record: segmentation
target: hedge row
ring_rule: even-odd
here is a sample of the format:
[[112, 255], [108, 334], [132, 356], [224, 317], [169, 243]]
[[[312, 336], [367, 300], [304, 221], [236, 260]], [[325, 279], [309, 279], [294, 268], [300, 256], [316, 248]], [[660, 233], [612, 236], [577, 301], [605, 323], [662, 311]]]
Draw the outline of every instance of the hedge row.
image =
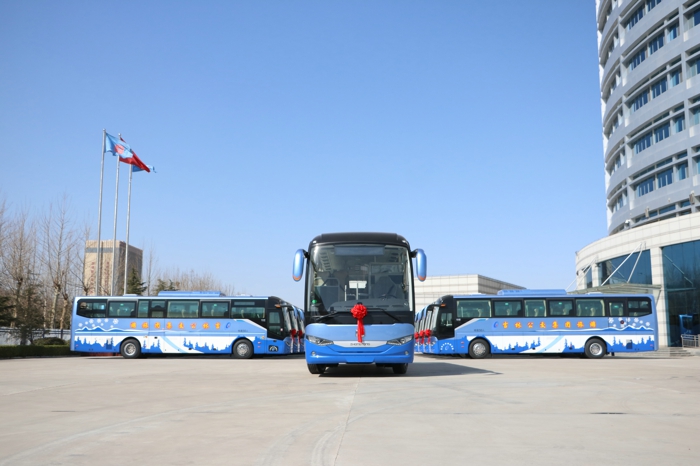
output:
[[70, 351], [70, 347], [66, 345], [54, 346], [44, 346], [25, 345], [21, 346], [0, 346], [0, 358], [29, 357], [54, 356], [66, 356], [76, 354]]

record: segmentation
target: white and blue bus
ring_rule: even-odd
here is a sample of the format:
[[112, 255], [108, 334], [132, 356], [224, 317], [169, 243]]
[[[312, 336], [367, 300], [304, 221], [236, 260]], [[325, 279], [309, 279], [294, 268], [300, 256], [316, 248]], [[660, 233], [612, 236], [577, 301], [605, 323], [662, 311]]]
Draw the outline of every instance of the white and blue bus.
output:
[[88, 353], [120, 353], [125, 358], [134, 358], [148, 354], [231, 354], [234, 358], [247, 359], [254, 355], [291, 354], [303, 351], [299, 333], [302, 326], [303, 314], [301, 310], [281, 299], [273, 296], [225, 296], [219, 292], [192, 292], [164, 291], [153, 297], [135, 296], [75, 297], [72, 314], [71, 337], [71, 351]]
[[589, 358], [601, 358], [609, 353], [654, 351], [658, 349], [658, 337], [657, 316], [653, 297], [648, 295], [600, 294], [573, 295], [561, 290], [502, 290], [496, 295], [446, 295], [420, 312], [416, 322], [416, 351], [428, 354], [467, 355], [478, 360], [492, 354], [580, 353]]
[[294, 258], [293, 277], [297, 282], [302, 279], [305, 263], [307, 268], [305, 292], [305, 354], [309, 371], [313, 374], [323, 374], [327, 368], [343, 364], [375, 364], [381, 367], [391, 367], [396, 375], [405, 373], [414, 356], [414, 310], [413, 265], [412, 258], [416, 258], [416, 274], [421, 281], [426, 277], [426, 257], [421, 249], [412, 251], [405, 237], [390, 233], [334, 233], [319, 235], [310, 242], [308, 251], [299, 249]]

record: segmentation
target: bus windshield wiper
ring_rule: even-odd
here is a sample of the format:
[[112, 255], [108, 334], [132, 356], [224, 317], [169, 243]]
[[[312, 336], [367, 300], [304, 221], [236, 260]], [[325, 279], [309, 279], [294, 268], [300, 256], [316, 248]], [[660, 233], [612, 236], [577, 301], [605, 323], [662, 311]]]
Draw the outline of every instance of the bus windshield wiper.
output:
[[335, 311], [334, 311], [327, 314], [322, 315], [314, 316], [315, 321], [318, 322], [319, 322], [326, 319], [327, 318], [333, 317], [342, 313], [341, 312]]

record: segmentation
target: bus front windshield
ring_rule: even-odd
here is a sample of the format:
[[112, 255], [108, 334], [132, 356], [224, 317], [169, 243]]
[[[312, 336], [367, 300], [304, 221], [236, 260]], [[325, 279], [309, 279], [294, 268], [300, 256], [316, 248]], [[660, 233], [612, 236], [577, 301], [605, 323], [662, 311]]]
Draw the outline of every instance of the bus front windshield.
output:
[[412, 320], [413, 304], [413, 295], [410, 257], [407, 248], [393, 245], [373, 244], [322, 244], [312, 248], [309, 255], [307, 306], [309, 317], [314, 321], [320, 320], [323, 316], [349, 312], [359, 302], [365, 305], [370, 313], [377, 311], [386, 314], [410, 312]]

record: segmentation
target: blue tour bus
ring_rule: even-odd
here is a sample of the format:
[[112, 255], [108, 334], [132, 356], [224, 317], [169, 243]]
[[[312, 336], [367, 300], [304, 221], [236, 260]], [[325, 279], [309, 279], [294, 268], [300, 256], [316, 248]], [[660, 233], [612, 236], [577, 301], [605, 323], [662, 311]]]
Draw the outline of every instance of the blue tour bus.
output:
[[219, 292], [196, 292], [164, 291], [153, 297], [137, 296], [96, 296], [76, 297], [73, 303], [71, 333], [71, 350], [78, 352], [119, 352], [124, 358], [136, 358], [144, 354], [231, 354], [234, 358], [247, 359], [254, 355], [275, 354], [290, 354], [302, 351], [302, 347], [296, 339], [295, 326], [301, 328], [301, 310], [275, 296], [225, 296]]
[[310, 242], [308, 252], [300, 249], [296, 252], [293, 269], [293, 278], [297, 281], [301, 280], [306, 262], [305, 311], [305, 354], [309, 371], [313, 374], [323, 374], [327, 368], [342, 364], [373, 364], [391, 367], [396, 374], [404, 374], [414, 355], [414, 299], [412, 258], [416, 258], [416, 274], [421, 281], [426, 277], [426, 257], [422, 249], [412, 251], [405, 237], [391, 233], [367, 233], [336, 233], [319, 235]]
[[494, 295], [444, 296], [422, 311], [416, 329], [416, 351], [428, 354], [468, 355], [477, 359], [493, 354], [579, 353], [591, 358], [601, 358], [608, 353], [654, 351], [658, 349], [658, 333], [656, 309], [653, 297], [649, 295], [617, 294], [568, 294], [563, 290], [503, 290]]

